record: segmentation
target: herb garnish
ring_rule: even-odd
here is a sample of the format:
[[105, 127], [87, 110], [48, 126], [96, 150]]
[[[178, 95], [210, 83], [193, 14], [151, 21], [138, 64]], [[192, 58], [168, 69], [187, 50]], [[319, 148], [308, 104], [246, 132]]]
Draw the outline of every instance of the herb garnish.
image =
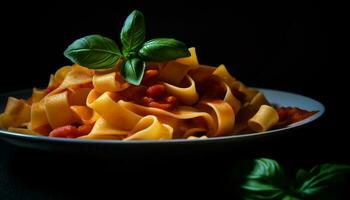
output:
[[[339, 185], [347, 179], [345, 178], [350, 176], [350, 166], [346, 165], [330, 164], [322, 164], [316, 166], [309, 171], [303, 169], [299, 169], [295, 179], [288, 177], [280, 165], [276, 161], [264, 158], [254, 160], [252, 167], [252, 170], [247, 175], [244, 182], [241, 186], [243, 194], [243, 199], [256, 200], [261, 200], [265, 199], [272, 200], [311, 200], [315, 199], [319, 200], [328, 199], [337, 199], [339, 198], [334, 198], [335, 192]], [[240, 168], [245, 167], [249, 166], [240, 166]]]
[[145, 42], [145, 33], [146, 33], [144, 16], [140, 11], [134, 10], [126, 19], [122, 28], [120, 36], [122, 47], [122, 54], [117, 44], [112, 40], [106, 37], [99, 35], [92, 35], [81, 38], [75, 41], [65, 50], [64, 55], [73, 62], [88, 68], [97, 69], [111, 68], [115, 66], [119, 59], [122, 59], [121, 74], [126, 81], [134, 85], [138, 85], [141, 83], [145, 68], [145, 61], [155, 61], [160, 62], [172, 60], [178, 58], [191, 56], [189, 50], [183, 42], [170, 38], [157, 38]]

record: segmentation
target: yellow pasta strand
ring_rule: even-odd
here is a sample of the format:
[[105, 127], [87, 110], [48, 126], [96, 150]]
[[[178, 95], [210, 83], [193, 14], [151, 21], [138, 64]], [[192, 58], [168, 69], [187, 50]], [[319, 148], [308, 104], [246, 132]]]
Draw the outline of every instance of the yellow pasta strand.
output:
[[93, 102], [89, 106], [95, 111], [103, 118], [111, 124], [112, 124], [122, 130], [131, 130], [141, 118], [142, 117], [132, 112], [119, 104], [120, 101], [116, 102], [110, 97], [111, 93], [105, 92], [100, 96]]
[[231, 75], [230, 75], [225, 66], [225, 65], [222, 64], [218, 67], [217, 67], [213, 73], [213, 75], [214, 75], [221, 78], [223, 81], [231, 87], [235, 84], [236, 80], [236, 78], [235, 78]]
[[118, 137], [125, 135], [130, 134], [131, 131], [128, 130], [128, 131], [120, 129], [112, 124], [110, 123], [106, 120], [102, 118], [99, 118], [96, 122], [94, 126], [89, 135], [85, 137], [95, 137], [98, 135], [102, 136], [103, 137], [109, 135], [107, 136], [112, 136], [114, 135]]
[[75, 113], [77, 117], [80, 121], [81, 123], [86, 124], [92, 124], [96, 122], [100, 117], [99, 116], [95, 111], [90, 108], [86, 106], [70, 106], [71, 110]]
[[257, 112], [259, 109], [261, 105], [270, 105], [266, 98], [265, 97], [261, 92], [258, 92], [252, 99], [249, 103], [249, 105], [254, 112]]
[[58, 88], [57, 88], [48, 94], [48, 96], [51, 95], [56, 94], [68, 88], [74, 88], [80, 85], [81, 85], [93, 82], [92, 81], [93, 75], [94, 75], [94, 71], [77, 65], [73, 65], [71, 70], [67, 73], [65, 78]]
[[197, 102], [199, 97], [198, 98], [198, 94], [196, 90], [195, 83], [191, 77], [190, 76], [186, 76], [187, 79], [189, 83], [189, 86], [184, 88], [173, 85], [166, 83], [164, 83], [165, 87], [166, 87], [166, 91], [170, 94], [175, 96], [181, 100], [181, 102], [187, 105], [191, 105]]
[[159, 78], [163, 81], [173, 85], [179, 85], [185, 77], [190, 69], [191, 69], [191, 66], [187, 65], [174, 61], [169, 61], [160, 71]]
[[44, 97], [46, 95], [45, 90], [37, 89], [38, 88], [33, 88], [32, 92], [32, 96], [31, 97], [32, 103], [35, 103], [41, 101]]
[[160, 123], [157, 118], [157, 117], [149, 115], [142, 118], [136, 125], [133, 130], [134, 134], [124, 139], [125, 140], [161, 140], [172, 139], [172, 135], [173, 129], [171, 126], [164, 124]]
[[60, 93], [45, 97], [45, 102], [44, 102], [46, 114], [49, 123], [52, 128], [56, 128], [64, 125], [68, 125], [73, 123], [77, 120], [74, 117], [73, 113], [70, 108], [70, 105], [68, 99], [68, 95], [67, 91]]
[[228, 103], [219, 100], [209, 101], [211, 102], [204, 101], [199, 104], [205, 105], [209, 107], [214, 111], [212, 115], [216, 120], [216, 126], [217, 128], [215, 132], [208, 132], [209, 137], [210, 136], [218, 136], [227, 135], [231, 133], [232, 133], [234, 127], [235, 121], [235, 114], [232, 108]]
[[5, 110], [0, 116], [0, 128], [2, 128], [6, 129], [11, 126], [13, 127], [17, 127], [24, 123], [29, 122], [30, 120], [30, 112], [31, 108], [24, 100], [20, 100], [13, 97], [9, 97], [6, 105]]
[[195, 69], [195, 68], [199, 67], [198, 59], [197, 58], [196, 49], [193, 47], [192, 47], [188, 49], [191, 55], [188, 57], [180, 58], [176, 59], [177, 62], [185, 65], [191, 66], [191, 69]]
[[265, 131], [269, 129], [277, 123], [279, 119], [278, 113], [277, 112], [273, 107], [265, 105], [262, 105], [256, 114], [250, 119], [249, 118], [248, 124], [251, 129], [257, 132], [260, 132]]
[[72, 69], [72, 66], [64, 66], [62, 67], [56, 71], [55, 75], [54, 76], [55, 83], [60, 84], [61, 84], [67, 75]]
[[194, 136], [190, 136], [187, 138], [188, 140], [201, 139], [208, 139], [208, 137], [204, 135], [205, 136], [198, 137]]
[[68, 90], [70, 91], [68, 96], [68, 100], [70, 105], [79, 105], [83, 106], [86, 105], [86, 101], [87, 97], [89, 94], [91, 90], [91, 88], [78, 88], [76, 89], [72, 89]]
[[31, 113], [31, 120], [29, 126], [31, 130], [37, 131], [42, 127], [46, 126], [47, 127], [49, 123], [46, 114], [45, 107], [44, 103], [40, 102], [38, 102], [32, 104]]
[[[195, 108], [187, 106], [180, 106], [175, 110], [171, 112], [164, 110], [156, 108], [148, 107], [120, 100], [120, 105], [133, 112], [138, 114], [142, 116], [151, 115], [157, 116], [162, 122], [167, 123], [172, 120], [174, 119], [178, 119], [182, 120], [187, 119], [192, 119], [198, 117], [203, 117], [207, 124], [209, 133], [210, 132], [214, 132], [216, 131], [216, 127], [215, 122], [212, 116], [209, 114], [205, 112], [201, 112], [201, 111]], [[178, 129], [179, 129], [181, 123], [177, 123], [176, 127], [173, 128]]]
[[112, 73], [98, 75], [94, 75], [93, 80], [94, 89], [99, 92], [102, 93], [107, 91], [112, 92], [122, 91], [123, 90], [130, 86], [129, 85], [127, 82], [120, 82], [116, 80], [116, 72], [112, 72]]
[[235, 114], [237, 115], [240, 110], [241, 106], [241, 103], [233, 94], [230, 87], [225, 83], [224, 83], [226, 90], [226, 95], [225, 93], [224, 101], [228, 103], [232, 108], [233, 109]]

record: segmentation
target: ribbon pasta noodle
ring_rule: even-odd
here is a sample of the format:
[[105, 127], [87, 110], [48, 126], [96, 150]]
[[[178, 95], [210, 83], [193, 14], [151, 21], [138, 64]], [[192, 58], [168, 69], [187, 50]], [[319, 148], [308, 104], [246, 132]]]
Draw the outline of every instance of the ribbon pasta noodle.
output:
[[229, 74], [225, 66], [221, 64], [218, 68], [199, 64], [194, 47], [190, 49], [191, 56], [163, 63], [147, 63], [144, 78], [139, 86], [134, 86], [123, 80], [120, 74], [118, 65], [111, 70], [93, 70], [75, 64], [71, 66], [65, 66], [57, 70], [55, 74], [51, 75], [49, 86], [45, 89], [34, 88], [31, 97], [26, 100], [9, 97], [5, 110], [0, 116], [0, 128], [25, 134], [55, 137], [90, 139], [133, 140], [165, 140], [182, 138], [193, 139], [202, 139], [206, 138], [265, 131], [270, 129], [279, 123], [279, 112], [271, 106], [262, 93], [255, 89], [248, 87]]

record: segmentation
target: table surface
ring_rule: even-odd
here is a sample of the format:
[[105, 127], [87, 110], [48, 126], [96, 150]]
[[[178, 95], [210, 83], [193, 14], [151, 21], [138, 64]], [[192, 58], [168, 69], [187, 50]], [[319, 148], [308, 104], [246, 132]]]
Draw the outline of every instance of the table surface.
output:
[[350, 164], [350, 159], [345, 150], [347, 142], [341, 139], [334, 139], [327, 137], [329, 133], [322, 130], [328, 128], [324, 119], [313, 126], [300, 130], [296, 133], [275, 137], [258, 142], [253, 145], [237, 146], [222, 152], [207, 151], [193, 154], [164, 155], [161, 151], [156, 155], [143, 155], [141, 151], [139, 156], [129, 157], [101, 158], [84, 155], [73, 155], [65, 153], [36, 151], [17, 147], [0, 140], [0, 199], [79, 199], [85, 197], [96, 197], [100, 198], [120, 195], [137, 196], [151, 195], [152, 197], [166, 193], [179, 197], [190, 194], [199, 197], [204, 197], [212, 195], [225, 197], [229, 196], [237, 200], [237, 184], [231, 175], [233, 167], [241, 161], [254, 158], [265, 157], [276, 159], [279, 163], [290, 171], [301, 168], [308, 168], [321, 163], [335, 163]]

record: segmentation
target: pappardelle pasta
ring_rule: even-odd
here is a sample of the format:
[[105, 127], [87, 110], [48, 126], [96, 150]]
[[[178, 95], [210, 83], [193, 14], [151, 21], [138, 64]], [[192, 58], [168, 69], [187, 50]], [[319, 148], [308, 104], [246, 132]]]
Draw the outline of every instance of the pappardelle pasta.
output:
[[0, 128], [20, 133], [53, 137], [93, 139], [134, 140], [196, 139], [267, 131], [273, 128], [286, 126], [306, 118], [314, 113], [296, 108], [274, 108], [260, 91], [246, 86], [230, 74], [224, 65], [213, 67], [199, 64], [195, 48], [187, 48], [184, 43], [172, 38], [157, 38], [146, 41], [144, 16], [140, 11], [134, 10], [126, 19], [121, 30], [120, 38], [122, 49], [111, 39], [98, 35], [90, 35], [76, 40], [65, 50], [64, 55], [75, 64], [62, 67], [52, 74], [47, 89], [34, 88], [31, 97], [26, 100], [9, 97], [5, 110], [0, 116]]
[[0, 116], [0, 128], [25, 134], [39, 135], [53, 137], [92, 139], [132, 140], [157, 140], [185, 138], [190, 139], [213, 137], [261, 132], [277, 127], [285, 126], [308, 117], [314, 113], [295, 108], [274, 108], [260, 91], [246, 86], [230, 74], [224, 65], [217, 67], [206, 66], [198, 63], [195, 48], [189, 48], [191, 56], [164, 62], [147, 62], [141, 85], [135, 86], [125, 81], [120, 74], [120, 63], [111, 69], [99, 70], [88, 69], [77, 64], [61, 67], [55, 74], [51, 75], [48, 87], [44, 89], [34, 88], [31, 97], [26, 100], [9, 97], [5, 110]]

